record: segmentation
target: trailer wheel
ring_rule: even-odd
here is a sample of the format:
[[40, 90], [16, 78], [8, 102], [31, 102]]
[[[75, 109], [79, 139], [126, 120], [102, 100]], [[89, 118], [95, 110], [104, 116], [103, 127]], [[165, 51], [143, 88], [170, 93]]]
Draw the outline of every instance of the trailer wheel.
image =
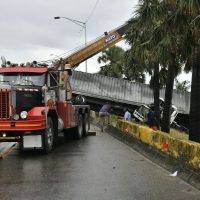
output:
[[83, 118], [81, 114], [79, 114], [78, 117], [78, 124], [76, 128], [75, 129], [75, 133], [76, 139], [81, 139], [83, 135]]
[[49, 153], [52, 150], [54, 141], [54, 128], [53, 123], [51, 117], [48, 117], [47, 120], [47, 127], [43, 135], [43, 139], [44, 143], [43, 149], [45, 153]]
[[89, 117], [88, 113], [85, 113], [84, 115], [84, 119], [83, 123], [84, 121], [83, 126], [83, 136], [87, 136], [88, 135], [89, 127]]

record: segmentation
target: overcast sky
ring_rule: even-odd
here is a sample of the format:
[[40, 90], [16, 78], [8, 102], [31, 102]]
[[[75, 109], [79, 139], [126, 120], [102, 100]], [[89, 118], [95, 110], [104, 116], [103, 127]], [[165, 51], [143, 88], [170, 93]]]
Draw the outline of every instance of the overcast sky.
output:
[[[85, 22], [87, 19], [87, 41], [90, 41], [102, 35], [105, 31], [109, 31], [121, 25], [129, 19], [133, 14], [134, 9], [138, 1], [136, 0], [57, 0], [33, 0], [35, 1], [27, 0], [1, 0], [0, 25], [1, 29], [0, 34], [0, 56], [5, 56], [6, 60], [17, 63], [38, 60], [38, 61], [51, 59], [57, 55], [62, 55], [84, 44], [84, 30], [79, 26], [65, 19], [54, 20], [54, 16], [63, 16]], [[99, 70], [96, 63], [97, 57], [96, 57], [88, 61], [88, 72], [94, 72]], [[84, 71], [84, 67], [79, 67], [80, 70]], [[118, 45], [124, 46], [122, 43]]]
[[[14, 63], [20, 63], [31, 62], [35, 60], [39, 61], [52, 59], [56, 57], [55, 55], [61, 56], [64, 54], [71, 52], [78, 47], [84, 44], [84, 30], [79, 26], [65, 19], [54, 20], [54, 16], [62, 16], [78, 20], [83, 22], [87, 21], [87, 42], [93, 40], [102, 35], [105, 31], [109, 31], [121, 25], [131, 18], [138, 2], [138, 0], [33, 0], [1, 0], [0, 25], [0, 56], [5, 56], [6, 60], [9, 60]], [[99, 69], [97, 62], [98, 55], [88, 60], [88, 72], [97, 72]], [[78, 68], [78, 70], [85, 71], [85, 66], [83, 62]], [[180, 78], [190, 80], [191, 75], [187, 76], [184, 75]], [[125, 48], [127, 48], [123, 41], [117, 44]]]

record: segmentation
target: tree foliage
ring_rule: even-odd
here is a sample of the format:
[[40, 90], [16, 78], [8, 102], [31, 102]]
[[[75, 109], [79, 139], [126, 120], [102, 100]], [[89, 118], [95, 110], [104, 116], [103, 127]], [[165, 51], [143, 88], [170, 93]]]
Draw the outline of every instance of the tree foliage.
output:
[[[126, 51], [126, 53], [122, 48], [117, 46], [114, 46], [102, 52], [101, 56], [98, 57], [98, 63], [103, 65], [100, 68], [99, 74], [111, 77], [119, 78], [123, 78], [127, 80], [132, 81], [144, 83], [145, 82], [145, 78], [144, 69], [143, 65], [137, 61], [132, 59], [133, 58], [126, 55], [130, 52]], [[140, 67], [139, 68], [136, 66], [140, 65]]]
[[[117, 69], [115, 62], [112, 62], [115, 69], [125, 75], [126, 78], [130, 80], [133, 75], [136, 81], [143, 81], [145, 76], [144, 73], [148, 72], [152, 77], [151, 83], [154, 89], [154, 95], [155, 107], [157, 107], [159, 94], [158, 89], [161, 84], [161, 80], [166, 78], [165, 101], [162, 124], [162, 130], [169, 133], [170, 117], [170, 113], [172, 101], [172, 96], [175, 78], [181, 71], [183, 65], [188, 72], [192, 68], [191, 100], [190, 111], [190, 127], [189, 136], [190, 140], [200, 142], [200, 71], [200, 41], [199, 37], [200, 33], [200, 0], [139, 0], [138, 7], [133, 16], [128, 22], [129, 26], [126, 35], [126, 39], [131, 48], [125, 53], [125, 58], [123, 67]], [[186, 86], [186, 81], [181, 86]], [[109, 64], [104, 66], [110, 66]]]
[[[175, 1], [171, 0], [140, 0], [137, 11], [131, 20], [130, 27], [127, 32], [127, 36], [126, 38], [131, 47], [129, 55], [134, 58], [138, 58], [137, 55], [140, 55], [140, 64], [142, 59], [149, 72], [153, 65], [155, 67], [155, 62], [159, 63], [160, 67], [164, 67], [167, 71], [164, 114], [163, 112], [162, 130], [169, 132], [169, 121], [173, 87], [174, 83], [174, 79], [181, 70], [184, 64], [186, 71], [192, 69], [191, 103], [190, 108], [190, 139], [196, 141], [200, 142], [200, 123], [198, 122], [200, 119], [200, 41], [199, 37], [200, 33], [200, 0], [179, 0]], [[182, 86], [185, 86], [186, 82], [184, 82]]]
[[100, 67], [99, 75], [100, 74], [107, 76], [119, 78], [122, 78], [123, 76], [124, 57], [124, 51], [121, 47], [115, 46], [114, 46], [110, 48], [104, 51], [103, 51], [101, 56], [99, 56], [98, 61], [99, 64], [105, 64]]
[[[131, 46], [132, 56], [140, 55], [140, 57], [146, 65], [146, 69], [152, 77], [150, 84], [153, 88], [155, 93], [158, 88], [154, 86], [158, 84], [158, 80], [155, 84], [155, 81], [158, 79], [155, 75], [155, 67], [159, 65], [159, 73], [157, 70], [157, 76], [159, 76], [159, 85], [161, 86], [164, 80], [166, 85], [165, 94], [165, 105], [163, 113], [162, 130], [169, 133], [170, 127], [170, 113], [172, 101], [172, 97], [175, 77], [181, 72], [183, 63], [187, 62], [187, 69], [189, 69], [190, 60], [191, 45], [187, 43], [187, 39], [191, 38], [192, 32], [184, 10], [183, 12], [183, 6], [185, 9], [185, 5], [182, 0], [182, 7], [179, 5], [181, 1], [164, 0], [140, 0], [138, 7], [132, 19], [131, 18], [132, 23], [129, 30], [127, 32], [128, 37], [126, 38]], [[155, 105], [156, 104], [158, 96], [154, 96]], [[136, 55], [135, 52], [139, 52]], [[184, 47], [188, 47], [187, 49]]]
[[180, 80], [179, 82], [177, 78], [175, 81], [176, 82], [175, 85], [176, 90], [180, 91], [181, 92], [187, 92], [189, 90], [190, 86], [191, 86], [189, 81], [185, 81], [187, 80], [181, 82]]
[[[145, 72], [146, 70], [145, 63], [143, 62], [138, 58], [132, 56], [132, 53], [130, 50], [127, 50], [125, 53], [124, 71], [125, 80], [126, 79], [130, 81], [134, 81], [137, 82], [144, 83], [146, 78]], [[129, 55], [130, 53], [131, 55]]]

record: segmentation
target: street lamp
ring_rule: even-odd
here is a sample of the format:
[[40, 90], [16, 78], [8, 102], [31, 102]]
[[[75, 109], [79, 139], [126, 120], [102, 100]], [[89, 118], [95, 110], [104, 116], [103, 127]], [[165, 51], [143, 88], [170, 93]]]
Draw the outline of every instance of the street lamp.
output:
[[[57, 17], [54, 17], [54, 19], [61, 19], [62, 18], [70, 21], [80, 26], [84, 29], [85, 37], [85, 47], [87, 43], [87, 29], [86, 22], [79, 21], [71, 18], [59, 16], [55, 16]], [[87, 73], [87, 59], [85, 62], [85, 70]]]

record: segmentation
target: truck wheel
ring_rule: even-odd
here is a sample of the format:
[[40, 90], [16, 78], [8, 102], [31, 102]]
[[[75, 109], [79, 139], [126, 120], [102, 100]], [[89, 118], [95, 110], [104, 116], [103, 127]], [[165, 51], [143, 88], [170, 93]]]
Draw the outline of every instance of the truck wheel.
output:
[[75, 129], [75, 133], [76, 139], [81, 139], [83, 135], [83, 118], [81, 114], [79, 114], [78, 117], [78, 124], [76, 128]]
[[51, 117], [48, 117], [47, 120], [47, 127], [44, 134], [43, 135], [44, 147], [43, 149], [45, 153], [49, 153], [52, 150], [54, 141], [54, 128], [53, 123]]
[[89, 117], [88, 113], [85, 113], [84, 115], [84, 119], [83, 123], [84, 121], [83, 126], [83, 136], [87, 136], [88, 135], [89, 127]]

